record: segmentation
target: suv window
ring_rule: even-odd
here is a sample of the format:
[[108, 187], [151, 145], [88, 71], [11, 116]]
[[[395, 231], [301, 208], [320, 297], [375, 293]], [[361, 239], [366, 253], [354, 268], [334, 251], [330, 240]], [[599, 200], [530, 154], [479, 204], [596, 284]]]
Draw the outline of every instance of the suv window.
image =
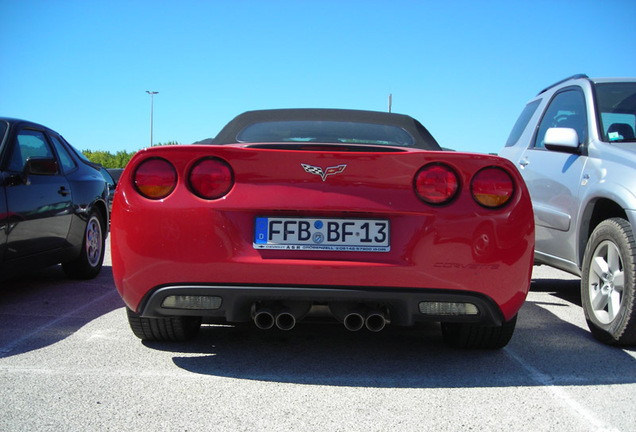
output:
[[535, 140], [534, 148], [544, 148], [544, 139], [547, 129], [556, 127], [563, 128], [571, 128], [576, 130], [579, 138], [579, 145], [587, 141], [587, 113], [585, 105], [585, 99], [582, 91], [578, 89], [568, 89], [557, 94], [550, 103], [541, 121]]
[[29, 157], [42, 157], [51, 159], [55, 159], [53, 153], [46, 140], [44, 133], [40, 131], [24, 129], [18, 133], [9, 163], [9, 170], [17, 172], [22, 172], [24, 168], [26, 161]]
[[510, 147], [514, 145], [519, 139], [527, 126], [530, 120], [536, 111], [541, 101], [537, 100], [528, 104], [527, 104], [517, 120], [511, 132], [505, 145], [505, 147]]
[[602, 140], [609, 142], [621, 142], [630, 141], [634, 143], [636, 126], [636, 83], [630, 82], [623, 82], [621, 83], [600, 83], [595, 86], [597, 111], [600, 113]]

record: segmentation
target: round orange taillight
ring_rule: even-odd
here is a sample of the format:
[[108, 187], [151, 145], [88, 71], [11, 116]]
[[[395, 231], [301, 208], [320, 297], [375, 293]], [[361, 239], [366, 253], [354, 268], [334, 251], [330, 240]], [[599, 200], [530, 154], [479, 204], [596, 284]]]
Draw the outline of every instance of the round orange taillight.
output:
[[158, 200], [167, 197], [175, 189], [177, 182], [177, 174], [172, 164], [165, 159], [157, 158], [151, 158], [139, 164], [133, 174], [133, 183], [140, 194], [149, 199]]
[[232, 189], [234, 182], [234, 177], [233, 172], [229, 164], [221, 159], [212, 157], [200, 160], [191, 168], [189, 178], [189, 185], [194, 194], [201, 198], [211, 200], [218, 199], [226, 195]]
[[509, 173], [498, 167], [488, 167], [479, 171], [473, 178], [471, 185], [471, 191], [476, 202], [485, 207], [490, 208], [496, 208], [505, 205], [510, 199], [514, 192], [514, 183]]
[[420, 169], [416, 175], [414, 181], [414, 188], [419, 198], [426, 203], [436, 205], [440, 205], [450, 202], [456, 195], [459, 190], [460, 183], [457, 173], [450, 167], [444, 164], [435, 163], [424, 166]]

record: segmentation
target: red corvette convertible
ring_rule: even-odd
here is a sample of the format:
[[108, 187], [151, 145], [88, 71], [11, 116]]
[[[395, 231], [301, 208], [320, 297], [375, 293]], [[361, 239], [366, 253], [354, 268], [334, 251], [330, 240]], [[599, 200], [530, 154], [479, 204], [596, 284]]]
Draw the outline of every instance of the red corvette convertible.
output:
[[135, 335], [144, 340], [188, 340], [196, 335], [202, 323], [253, 323], [261, 329], [291, 330], [298, 321], [327, 313], [350, 330], [381, 331], [386, 325], [412, 326], [419, 322], [440, 322], [444, 340], [452, 346], [472, 348], [502, 348], [512, 337], [517, 317], [529, 289], [533, 261], [534, 225], [529, 194], [515, 167], [508, 161], [495, 156], [444, 151], [420, 123], [406, 115], [350, 110], [293, 109], [256, 111], [241, 114], [224, 127], [211, 145], [163, 146], [139, 151], [122, 174], [114, 200], [111, 223], [113, 272], [117, 288], [127, 306], [129, 323]]

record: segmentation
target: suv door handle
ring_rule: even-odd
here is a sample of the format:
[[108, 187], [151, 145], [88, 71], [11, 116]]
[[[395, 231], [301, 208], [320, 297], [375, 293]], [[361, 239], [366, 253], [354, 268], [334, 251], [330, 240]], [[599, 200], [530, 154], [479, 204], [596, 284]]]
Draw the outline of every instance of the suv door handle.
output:
[[523, 168], [524, 168], [531, 163], [530, 162], [528, 159], [524, 159], [520, 161], [519, 160], [519, 165]]
[[71, 192], [71, 191], [67, 189], [63, 186], [62, 185], [58, 191], [58, 195], [59, 194], [63, 196], [66, 196], [70, 194]]

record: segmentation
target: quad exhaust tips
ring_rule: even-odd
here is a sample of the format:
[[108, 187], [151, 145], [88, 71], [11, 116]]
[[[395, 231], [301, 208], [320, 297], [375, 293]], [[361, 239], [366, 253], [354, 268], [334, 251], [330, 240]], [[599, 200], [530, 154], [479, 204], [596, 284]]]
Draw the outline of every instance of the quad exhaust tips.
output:
[[380, 309], [374, 308], [370, 309], [362, 306], [354, 306], [347, 304], [331, 304], [330, 307], [333, 315], [338, 319], [342, 321], [346, 329], [350, 331], [358, 331], [365, 327], [372, 332], [378, 332], [384, 329], [386, 325], [390, 322], [388, 318], [388, 314]]
[[293, 329], [298, 321], [310, 310], [311, 303], [298, 302], [299, 303], [281, 304], [274, 304], [268, 305], [254, 304], [252, 307], [252, 319], [257, 328], [264, 330], [272, 329], [275, 325], [279, 330], [288, 331]]
[[296, 323], [296, 318], [290, 311], [282, 311], [275, 314], [271, 309], [265, 308], [255, 310], [253, 316], [253, 320], [256, 327], [262, 330], [268, 330], [274, 327], [274, 325], [281, 330], [287, 331], [293, 329]]
[[[388, 311], [386, 307], [382, 308], [370, 308], [363, 305], [350, 304], [346, 303], [336, 303], [329, 305], [332, 315], [343, 323], [345, 328], [350, 331], [358, 331], [365, 327], [372, 332], [379, 332], [383, 330], [390, 321], [388, 317]], [[293, 329], [298, 321], [310, 310], [311, 304], [302, 303], [297, 304], [293, 303], [285, 304], [273, 304], [265, 305], [257, 303], [252, 306], [252, 319], [257, 328], [264, 330], [272, 329], [275, 325], [279, 330], [288, 331]]]

